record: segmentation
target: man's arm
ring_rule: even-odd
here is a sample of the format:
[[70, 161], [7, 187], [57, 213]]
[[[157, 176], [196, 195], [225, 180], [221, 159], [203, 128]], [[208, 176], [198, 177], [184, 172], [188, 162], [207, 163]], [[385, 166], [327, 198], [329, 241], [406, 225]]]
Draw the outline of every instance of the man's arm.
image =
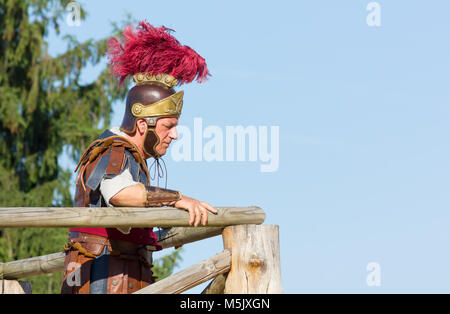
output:
[[217, 210], [209, 204], [183, 195], [176, 191], [168, 190], [136, 184], [123, 189], [109, 199], [109, 203], [114, 206], [123, 207], [146, 207], [171, 206], [188, 211], [190, 217], [189, 224], [191, 225], [198, 226], [201, 221], [203, 225], [206, 225], [208, 216], [207, 211], [217, 214]]

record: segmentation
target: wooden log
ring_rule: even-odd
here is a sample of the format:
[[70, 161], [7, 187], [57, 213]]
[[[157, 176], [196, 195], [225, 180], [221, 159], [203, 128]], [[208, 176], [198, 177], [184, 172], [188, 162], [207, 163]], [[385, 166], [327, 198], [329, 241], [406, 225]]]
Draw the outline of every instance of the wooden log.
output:
[[35, 257], [21, 260], [4, 263], [1, 268], [0, 278], [10, 279], [10, 280], [23, 278], [56, 272], [63, 270], [64, 265], [65, 253], [61, 252], [48, 255]]
[[159, 244], [164, 248], [168, 248], [172, 247], [179, 246], [204, 239], [216, 236], [222, 234], [224, 228], [220, 227], [194, 227], [196, 228], [188, 227], [174, 227], [170, 228], [160, 229], [155, 229], [154, 231], [157, 237]]
[[197, 264], [159, 281], [136, 292], [136, 294], [178, 294], [209, 280], [219, 275], [229, 271], [231, 258], [229, 249], [224, 251]]
[[[65, 252], [61, 252], [52, 254], [4, 263], [0, 263], [0, 278], [11, 279], [19, 279], [54, 272], [63, 271], [65, 256]], [[180, 227], [159, 230], [155, 230], [159, 244], [164, 248], [169, 248], [174, 246], [178, 246], [204, 239], [221, 234], [223, 228], [217, 227], [198, 227], [194, 228]]]
[[[146, 208], [112, 207], [30, 207], [24, 208], [19, 207], [15, 208], [0, 208], [0, 228], [12, 228], [47, 227], [51, 228], [62, 227], [85, 227], [89, 228], [116, 227], [123, 228], [130, 227], [190, 227], [189, 222], [189, 215], [187, 211], [182, 210], [170, 207]], [[208, 213], [208, 227], [222, 227], [240, 224], [261, 224], [265, 219], [265, 213], [261, 208], [253, 206], [254, 207], [217, 207], [218, 215]]]
[[25, 282], [21, 281], [11, 280], [0, 279], [0, 294], [31, 294], [32, 292], [31, 282]]
[[200, 293], [202, 294], [224, 294], [226, 278], [227, 278], [227, 274], [228, 273], [219, 275], [211, 281], [207, 287]]
[[224, 248], [231, 250], [232, 261], [231, 262], [231, 269], [227, 277], [225, 285], [225, 294], [257, 294], [282, 293], [279, 242], [279, 227], [275, 225], [241, 225], [239, 226], [231, 226], [224, 229], [223, 236]]

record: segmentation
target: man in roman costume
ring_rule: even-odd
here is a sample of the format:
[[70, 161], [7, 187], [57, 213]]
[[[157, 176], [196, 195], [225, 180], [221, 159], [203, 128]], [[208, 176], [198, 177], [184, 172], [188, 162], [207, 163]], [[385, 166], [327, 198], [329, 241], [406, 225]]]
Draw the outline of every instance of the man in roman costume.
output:
[[[76, 186], [75, 207], [151, 207], [172, 206], [189, 212], [190, 224], [197, 227], [200, 223], [206, 225], [209, 212], [217, 214], [217, 210], [209, 204], [186, 196], [177, 191], [150, 185], [150, 176], [146, 160], [150, 158], [154, 159], [156, 169], [160, 169], [160, 159], [166, 152], [172, 141], [177, 139], [178, 135], [176, 128], [183, 104], [183, 91], [175, 91], [174, 86], [192, 82], [195, 78], [200, 83], [206, 79], [209, 73], [204, 59], [188, 46], [183, 46], [170, 34], [170, 30], [164, 27], [156, 28], [143, 20], [135, 30], [128, 25], [122, 33], [123, 44], [116, 38], [111, 38], [108, 43], [108, 54], [111, 64], [112, 73], [120, 79], [119, 86], [128, 77], [133, 77], [135, 84], [128, 92], [125, 112], [121, 126], [107, 130], [91, 143], [81, 157], [76, 170], [79, 170]], [[152, 252], [162, 249], [152, 228], [70, 228], [69, 243], [65, 247], [66, 255], [63, 280], [61, 292], [75, 294], [100, 293], [123, 294], [132, 293], [154, 282], [151, 269], [152, 265]]]

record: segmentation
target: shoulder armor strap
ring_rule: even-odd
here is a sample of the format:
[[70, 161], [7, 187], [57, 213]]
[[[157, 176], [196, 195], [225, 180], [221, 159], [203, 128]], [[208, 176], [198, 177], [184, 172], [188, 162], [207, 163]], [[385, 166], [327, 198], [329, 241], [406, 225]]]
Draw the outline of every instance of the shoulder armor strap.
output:
[[99, 185], [105, 174], [105, 172], [109, 164], [111, 156], [111, 148], [106, 156], [104, 154], [96, 164], [94, 169], [87, 180], [86, 185], [87, 186], [92, 190], [96, 190]]
[[112, 145], [111, 150], [109, 162], [105, 173], [107, 175], [118, 175], [123, 167], [125, 151], [125, 149], [122, 145], [117, 147], [113, 146]]
[[[112, 136], [104, 138], [100, 138], [91, 143], [91, 144], [82, 155], [76, 167], [75, 172], [80, 168], [80, 171], [77, 178], [77, 185], [80, 179], [84, 190], [86, 190], [84, 182], [84, 173], [87, 166], [95, 161], [99, 156], [104, 155], [97, 163], [93, 172], [87, 180], [87, 186], [95, 191], [104, 175], [116, 175], [120, 173], [125, 161], [125, 150], [129, 151], [133, 157], [141, 167], [148, 179], [148, 170], [145, 161], [140, 154], [135, 145], [134, 145], [126, 139], [120, 136]], [[110, 149], [109, 153], [105, 155], [106, 150]]]
[[123, 137], [117, 136], [113, 136], [106, 138], [102, 139], [98, 139], [92, 142], [82, 155], [76, 167], [74, 172], [76, 172], [79, 168], [79, 167], [91, 162], [108, 149], [116, 139], [120, 139]]
[[111, 178], [119, 174], [123, 168], [123, 164], [125, 152], [125, 147], [117, 147], [111, 146], [107, 155], [103, 155], [97, 163], [94, 170], [90, 175], [86, 183], [89, 188], [95, 191], [103, 178], [107, 177]]

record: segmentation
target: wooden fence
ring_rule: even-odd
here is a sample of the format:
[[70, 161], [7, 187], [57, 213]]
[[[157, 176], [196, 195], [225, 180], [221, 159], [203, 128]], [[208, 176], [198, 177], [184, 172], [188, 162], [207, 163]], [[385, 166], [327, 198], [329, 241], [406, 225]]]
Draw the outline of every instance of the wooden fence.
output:
[[[279, 242], [279, 227], [275, 225], [261, 225], [265, 219], [265, 212], [260, 207], [218, 207], [218, 215], [208, 213], [208, 224], [204, 227], [192, 227], [188, 224], [189, 216], [186, 211], [168, 207], [160, 208], [98, 208], [78, 207], [64, 208], [60, 207], [38, 208], [0, 208], [0, 228], [45, 227], [85, 227], [89, 228], [102, 227], [158, 227], [166, 229], [155, 230], [160, 245], [164, 248], [178, 246], [223, 234], [223, 251], [190, 267], [172, 275], [136, 292], [138, 294], [180, 293], [214, 278], [202, 293], [225, 293], [230, 294], [253, 293], [282, 293]], [[65, 253], [59, 252], [53, 254], [0, 264], [0, 293], [30, 293], [31, 289], [28, 284], [17, 280], [33, 276], [62, 271], [64, 266]]]

